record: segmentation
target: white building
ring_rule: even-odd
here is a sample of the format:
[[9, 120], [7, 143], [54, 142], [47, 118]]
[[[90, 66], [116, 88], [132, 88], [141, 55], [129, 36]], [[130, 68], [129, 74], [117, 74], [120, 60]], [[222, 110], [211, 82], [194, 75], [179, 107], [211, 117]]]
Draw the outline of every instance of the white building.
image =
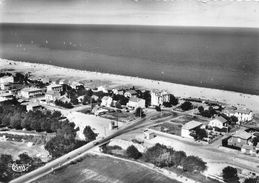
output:
[[230, 116], [234, 116], [237, 117], [239, 122], [244, 122], [251, 121], [253, 118], [253, 112], [251, 110], [247, 109], [238, 109], [236, 110], [225, 110], [224, 113], [226, 115], [230, 117]]
[[8, 83], [0, 83], [0, 89], [3, 90], [9, 90], [11, 87], [12, 86]]
[[37, 103], [30, 103], [27, 105], [26, 106], [27, 113], [29, 111], [33, 111], [40, 110], [44, 109], [44, 107]]
[[113, 99], [112, 98], [108, 96], [104, 96], [102, 99], [101, 106], [111, 107], [111, 106]]
[[97, 91], [102, 91], [104, 93], [108, 93], [108, 89], [107, 88], [103, 86], [99, 86], [97, 89]]
[[151, 105], [154, 106], [159, 106], [163, 104], [165, 102], [169, 102], [170, 100], [170, 94], [166, 91], [152, 90], [151, 93]]
[[27, 99], [35, 97], [43, 96], [45, 93], [45, 89], [40, 88], [36, 88], [33, 87], [29, 88], [23, 88], [20, 92], [21, 97], [27, 98]]
[[131, 97], [129, 100], [129, 102], [127, 104], [128, 107], [136, 109], [136, 108], [140, 107], [141, 108], [145, 108], [145, 101], [146, 100], [135, 97]]
[[12, 76], [2, 76], [4, 77], [0, 77], [0, 83], [4, 84], [7, 83], [14, 83], [14, 77]]
[[216, 119], [212, 119], [209, 123], [209, 126], [213, 127], [217, 127], [217, 128], [221, 129], [225, 127], [227, 127], [227, 120], [221, 116], [218, 117], [214, 118]]
[[193, 133], [191, 132], [196, 129], [201, 127], [203, 124], [200, 122], [192, 120], [193, 121], [190, 121], [182, 126], [181, 132], [181, 136], [187, 138], [194, 138], [189, 134]]
[[53, 84], [55, 83], [48, 85], [47, 87], [47, 91], [50, 91], [61, 92], [63, 89], [62, 85], [58, 84]]
[[81, 85], [82, 86], [84, 85], [78, 82], [74, 81], [69, 85], [74, 89], [78, 89]]
[[14, 96], [12, 96], [14, 95], [10, 92], [6, 93], [1, 93], [0, 96], [0, 102], [11, 100], [12, 100]]
[[60, 98], [60, 96], [61, 96], [59, 92], [49, 91], [47, 91], [45, 95], [45, 98], [46, 102], [53, 102]]
[[113, 88], [115, 89], [112, 89], [113, 94], [118, 95], [124, 95], [124, 90], [123, 89], [119, 89]]
[[150, 140], [151, 139], [156, 137], [156, 134], [154, 132], [147, 130], [145, 130], [144, 133], [144, 139]]

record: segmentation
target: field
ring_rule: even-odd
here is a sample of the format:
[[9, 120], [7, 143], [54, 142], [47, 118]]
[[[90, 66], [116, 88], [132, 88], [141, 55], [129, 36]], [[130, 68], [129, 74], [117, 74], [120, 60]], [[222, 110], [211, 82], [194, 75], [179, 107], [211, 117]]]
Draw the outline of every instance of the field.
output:
[[59, 170], [52, 174], [44, 177], [37, 181], [37, 183], [47, 183], [51, 182], [60, 183], [81, 183], [85, 182], [92, 183], [153, 183], [179, 183], [176, 181], [168, 178], [141, 166], [131, 163], [120, 160], [115, 159], [106, 157], [94, 156], [89, 156], [81, 162]]

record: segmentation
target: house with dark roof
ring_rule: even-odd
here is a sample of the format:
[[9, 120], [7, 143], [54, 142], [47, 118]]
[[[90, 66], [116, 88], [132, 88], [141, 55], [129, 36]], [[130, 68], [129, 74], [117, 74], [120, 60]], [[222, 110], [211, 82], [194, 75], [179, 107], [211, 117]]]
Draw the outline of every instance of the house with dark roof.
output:
[[249, 143], [252, 138], [252, 134], [249, 133], [245, 131], [239, 130], [240, 131], [236, 131], [236, 133], [231, 136], [232, 137], [228, 139], [228, 145], [233, 146], [240, 148], [244, 145], [249, 145]]
[[215, 127], [221, 129], [225, 127], [226, 128], [227, 127], [227, 123], [228, 121], [224, 118], [221, 116], [219, 116], [215, 118], [210, 121], [208, 125], [211, 127]]

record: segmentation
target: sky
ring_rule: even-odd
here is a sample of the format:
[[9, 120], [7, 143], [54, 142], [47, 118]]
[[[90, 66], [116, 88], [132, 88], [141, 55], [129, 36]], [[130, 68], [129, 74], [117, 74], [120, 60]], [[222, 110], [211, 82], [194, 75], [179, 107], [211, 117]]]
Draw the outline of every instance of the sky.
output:
[[11, 23], [51, 23], [98, 24], [150, 25], [183, 26], [206, 26], [229, 27], [259, 27], [259, 0], [0, 0], [0, 23], [6, 22]]

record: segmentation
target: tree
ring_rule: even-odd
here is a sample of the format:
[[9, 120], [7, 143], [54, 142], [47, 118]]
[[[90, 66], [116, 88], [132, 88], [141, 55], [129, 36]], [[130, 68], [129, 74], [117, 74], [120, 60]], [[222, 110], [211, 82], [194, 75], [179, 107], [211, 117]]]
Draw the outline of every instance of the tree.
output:
[[176, 163], [174, 163], [172, 154], [168, 151], [165, 152], [161, 154], [157, 157], [156, 156], [155, 165], [162, 168], [165, 167], [170, 167], [174, 165]]
[[178, 100], [174, 95], [170, 94], [170, 98], [169, 102], [170, 104], [175, 106], [176, 105], [178, 104]]
[[195, 128], [195, 133], [193, 135], [194, 139], [197, 140], [203, 140], [204, 137], [205, 139], [208, 135], [207, 136], [207, 131], [205, 129], [197, 128], [196, 130]]
[[257, 145], [259, 141], [259, 136], [255, 136], [252, 140], [253, 146], [257, 146]]
[[50, 140], [46, 143], [45, 148], [50, 154], [53, 158], [56, 158], [61, 156], [71, 151], [75, 148], [75, 141], [72, 139], [67, 139], [59, 135]]
[[169, 102], [163, 102], [163, 106], [168, 107], [172, 107], [172, 104]]
[[116, 102], [115, 107], [119, 109], [122, 109], [121, 104], [118, 102]]
[[238, 123], [238, 118], [235, 116], [231, 116], [230, 119], [230, 124], [232, 125], [236, 125], [237, 121]]
[[21, 114], [19, 113], [17, 113], [11, 117], [10, 120], [10, 127], [13, 128], [17, 129], [21, 129]]
[[97, 134], [95, 134], [92, 130], [90, 126], [86, 126], [83, 131], [84, 137], [85, 135], [85, 140], [88, 142], [95, 140], [97, 136]]
[[176, 167], [180, 165], [182, 165], [182, 164], [186, 158], [187, 157], [185, 152], [183, 151], [176, 151], [173, 155], [173, 159]]
[[186, 101], [180, 105], [180, 108], [184, 111], [186, 111], [192, 109], [193, 107], [192, 103], [188, 101]]
[[188, 156], [184, 161], [182, 165], [183, 166], [183, 170], [190, 172], [202, 172], [206, 170], [207, 169], [206, 162], [205, 162], [200, 158], [196, 156]]
[[[60, 111], [56, 111], [56, 110], [52, 113], [52, 117], [55, 118], [60, 118], [62, 115]], [[48, 111], [47, 110], [47, 112], [48, 112]]]
[[126, 150], [126, 155], [130, 158], [137, 159], [141, 157], [141, 154], [138, 150], [134, 145], [129, 146]]
[[9, 182], [13, 177], [12, 178], [13, 172], [9, 169], [8, 164], [13, 162], [12, 157], [11, 155], [3, 154], [1, 155], [0, 156], [0, 182]]
[[257, 178], [249, 178], [245, 179], [244, 183], [258, 183], [259, 179]]
[[135, 116], [138, 117], [144, 117], [144, 113], [142, 108], [138, 107], [135, 112]]
[[146, 103], [146, 107], [150, 106], [151, 104], [151, 96], [150, 91], [146, 91], [142, 94], [142, 98], [145, 99]]
[[156, 111], [161, 111], [161, 108], [158, 106], [155, 107]]
[[150, 162], [156, 165], [161, 165], [162, 163], [160, 162], [165, 160], [163, 159], [166, 157], [161, 156], [165, 153], [168, 153], [168, 151], [171, 156], [174, 152], [175, 151], [171, 148], [169, 148], [164, 145], [158, 144], [159, 143], [155, 144], [155, 146], [148, 148], [146, 152], [143, 155], [143, 157], [144, 161], [149, 162]]
[[204, 107], [203, 106], [200, 106], [199, 105], [198, 110], [201, 115], [204, 111]]
[[222, 171], [222, 176], [225, 182], [233, 183], [238, 182], [239, 178], [237, 173], [237, 169], [233, 167], [229, 166], [225, 167]]

